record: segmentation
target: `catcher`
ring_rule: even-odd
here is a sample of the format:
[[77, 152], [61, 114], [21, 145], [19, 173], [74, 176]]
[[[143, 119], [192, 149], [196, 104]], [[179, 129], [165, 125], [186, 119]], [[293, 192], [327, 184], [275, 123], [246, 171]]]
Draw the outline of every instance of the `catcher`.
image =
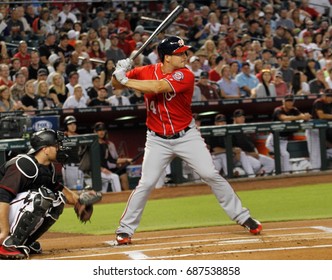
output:
[[29, 254], [37, 254], [42, 252], [41, 246], [37, 239], [43, 235], [58, 219], [61, 214], [66, 203], [73, 205], [79, 219], [84, 222], [88, 221], [92, 215], [93, 207], [92, 205], [101, 199], [101, 194], [92, 190], [83, 192], [80, 194], [72, 191], [58, 182], [53, 162], [63, 163], [67, 156], [65, 153], [66, 148], [63, 146], [64, 138], [63, 133], [48, 129], [43, 129], [33, 134], [30, 140], [31, 148], [27, 154], [21, 154], [8, 161], [0, 170], [3, 176], [0, 183], [0, 259], [25, 259], [29, 257]]

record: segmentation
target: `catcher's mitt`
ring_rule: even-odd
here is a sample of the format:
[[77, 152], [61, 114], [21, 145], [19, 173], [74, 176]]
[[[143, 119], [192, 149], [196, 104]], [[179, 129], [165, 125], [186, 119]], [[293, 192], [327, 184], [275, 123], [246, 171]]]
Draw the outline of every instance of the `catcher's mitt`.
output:
[[87, 191], [83, 191], [79, 196], [78, 202], [74, 205], [74, 210], [79, 220], [83, 223], [85, 223], [90, 220], [91, 217], [93, 212], [93, 204], [97, 203], [98, 202], [102, 199], [102, 194], [99, 192], [95, 192], [94, 190], [91, 190]]

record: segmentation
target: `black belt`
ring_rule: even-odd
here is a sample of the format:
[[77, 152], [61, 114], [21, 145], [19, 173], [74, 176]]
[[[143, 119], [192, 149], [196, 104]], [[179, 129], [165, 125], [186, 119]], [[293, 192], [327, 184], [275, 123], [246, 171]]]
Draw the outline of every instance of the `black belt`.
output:
[[191, 127], [187, 126], [189, 127], [187, 127], [181, 131], [171, 135], [165, 135], [159, 134], [149, 129], [148, 130], [155, 135], [163, 139], [177, 139], [183, 136], [184, 136], [185, 133], [191, 129]]

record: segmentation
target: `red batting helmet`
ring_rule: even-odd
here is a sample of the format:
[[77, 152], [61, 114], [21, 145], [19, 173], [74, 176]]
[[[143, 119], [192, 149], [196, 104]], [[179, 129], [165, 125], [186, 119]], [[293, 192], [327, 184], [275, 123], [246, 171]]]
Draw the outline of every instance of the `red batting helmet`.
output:
[[171, 36], [164, 39], [159, 43], [158, 48], [158, 53], [161, 61], [163, 61], [165, 55], [170, 55], [175, 54], [182, 53], [192, 47], [190, 46], [185, 45], [183, 39], [177, 36]]

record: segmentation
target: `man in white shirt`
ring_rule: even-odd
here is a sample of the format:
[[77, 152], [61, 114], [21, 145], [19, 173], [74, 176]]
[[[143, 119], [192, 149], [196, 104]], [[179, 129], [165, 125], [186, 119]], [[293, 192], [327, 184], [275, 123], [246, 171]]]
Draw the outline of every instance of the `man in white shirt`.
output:
[[77, 72], [79, 75], [79, 84], [86, 90], [90, 87], [94, 86], [93, 85], [92, 83], [92, 79], [94, 76], [98, 76], [98, 75], [95, 69], [92, 69], [92, 63], [89, 61], [91, 60], [87, 58], [82, 61], [82, 68], [77, 71]]
[[[74, 72], [70, 72], [69, 77], [69, 83], [66, 84], [67, 90], [68, 88], [69, 96], [75, 95], [74, 94], [74, 88], [78, 83], [79, 79], [79, 75], [78, 73], [73, 71]], [[88, 95], [85, 89], [83, 88], [82, 87], [83, 91], [83, 95], [88, 101]]]
[[85, 108], [87, 107], [86, 103], [87, 101], [83, 95], [83, 89], [81, 85], [78, 84], [74, 86], [74, 93], [73, 95], [68, 97], [64, 103], [62, 108], [65, 109], [72, 108], [70, 109], [79, 108]]
[[131, 104], [128, 97], [122, 96], [123, 89], [114, 89], [113, 92], [114, 95], [113, 95], [106, 100], [112, 105], [110, 106], [130, 106]]
[[71, 12], [71, 8], [72, 8], [71, 4], [69, 2], [65, 2], [63, 5], [62, 11], [59, 13], [60, 21], [61, 26], [64, 26], [63, 25], [67, 19], [71, 19], [73, 23], [77, 22], [77, 18], [74, 13]]

